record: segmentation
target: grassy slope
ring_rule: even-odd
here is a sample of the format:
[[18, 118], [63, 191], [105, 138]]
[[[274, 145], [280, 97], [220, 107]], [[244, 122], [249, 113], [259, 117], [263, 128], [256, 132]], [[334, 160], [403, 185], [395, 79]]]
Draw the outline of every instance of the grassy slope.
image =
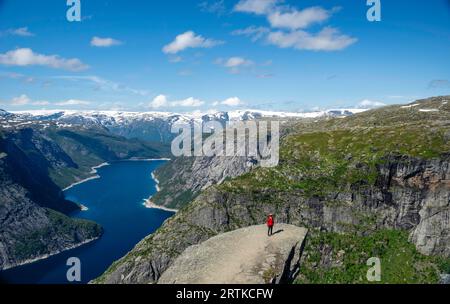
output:
[[[286, 193], [300, 190], [306, 196], [321, 196], [328, 192], [341, 190], [353, 185], [360, 187], [373, 185], [377, 178], [375, 165], [382, 162], [390, 155], [402, 155], [427, 159], [437, 157], [450, 151], [450, 97], [423, 100], [420, 106], [408, 108], [395, 106], [369, 112], [345, 119], [333, 119], [314, 123], [300, 124], [295, 132], [284, 139], [280, 153], [280, 166], [272, 169], [260, 168], [250, 173], [223, 184], [220, 188], [224, 191], [239, 193], [257, 193], [269, 189], [280, 190]], [[373, 232], [363, 231], [365, 227], [351, 227], [358, 230], [347, 234], [328, 233], [315, 231], [311, 235], [306, 250], [311, 253], [304, 262], [299, 282], [318, 283], [353, 283], [364, 282], [367, 270], [366, 262], [369, 257], [376, 256], [382, 258], [383, 283], [436, 283], [439, 278], [439, 271], [448, 271], [449, 260], [433, 257], [426, 257], [417, 252], [413, 245], [408, 243], [408, 232], [390, 230]], [[323, 265], [319, 262], [330, 254], [338, 262], [338, 266]], [[420, 112], [419, 109], [440, 109], [435, 112]], [[332, 252], [325, 253], [320, 250], [325, 247], [332, 248]], [[339, 261], [339, 251], [345, 252], [343, 260]], [[272, 201], [276, 199], [267, 198]]]
[[[256, 217], [263, 204], [277, 204], [277, 210], [283, 208], [283, 197], [296, 196], [321, 196], [329, 192], [338, 191], [348, 192], [350, 186], [355, 186], [359, 189], [371, 186], [377, 179], [376, 164], [386, 161], [386, 157], [394, 155], [412, 156], [426, 159], [433, 158], [450, 151], [450, 96], [421, 101], [419, 107], [404, 108], [399, 106], [394, 106], [372, 111], [344, 119], [329, 119], [316, 122], [301, 122], [282, 140], [280, 165], [274, 169], [259, 168], [247, 174], [206, 190], [206, 192], [222, 192], [224, 197], [243, 198], [256, 204], [245, 207], [257, 206], [259, 210], [254, 210]], [[367, 259], [374, 256], [379, 257], [382, 263], [382, 283], [415, 283], [419, 282], [436, 283], [440, 272], [450, 272], [450, 261], [436, 257], [427, 257], [417, 252], [413, 245], [408, 242], [408, 235], [407, 231], [389, 230], [373, 231], [370, 221], [364, 226], [349, 227], [348, 233], [343, 234], [322, 232], [312, 229], [306, 245], [301, 274], [297, 283], [366, 283]], [[201, 229], [202, 225], [192, 226], [189, 221], [182, 221], [183, 217], [189, 217], [190, 212], [199, 211], [206, 201], [197, 200], [186, 206], [173, 218], [156, 233], [143, 240], [136, 248], [121, 260], [113, 264], [110, 269], [96, 281], [100, 282], [118, 267], [138, 258], [145, 258], [152, 255], [154, 251], [162, 250], [169, 255], [173, 253], [157, 247], [166, 244], [153, 238], [166, 240], [168, 244], [184, 238], [181, 230]], [[239, 219], [231, 218], [231, 223], [236, 226], [241, 226]], [[440, 109], [436, 112], [420, 112], [419, 109]], [[207, 230], [198, 233], [208, 234]], [[175, 257], [180, 252], [173, 252]]]
[[366, 263], [370, 257], [378, 257], [381, 262], [381, 281], [373, 283], [406, 284], [421, 284], [438, 283], [440, 278], [439, 273], [448, 273], [450, 260], [438, 257], [425, 256], [417, 252], [414, 245], [408, 242], [408, 235], [407, 231], [389, 230], [380, 230], [366, 236], [359, 236], [352, 234], [343, 234], [320, 232], [314, 231], [309, 235], [302, 260], [300, 273], [296, 283], [301, 284], [321, 283], [330, 284], [367, 283], [366, 275], [369, 268]]
[[378, 163], [383, 162], [388, 155], [402, 155], [422, 158], [426, 159], [436, 157], [450, 151], [450, 103], [442, 106], [442, 101], [436, 101], [432, 100], [422, 104], [421, 108], [439, 108], [440, 112], [419, 112], [417, 107], [409, 109], [396, 106], [367, 112], [347, 119], [334, 119], [299, 125], [295, 133], [284, 138], [280, 152], [280, 165], [272, 169], [262, 168], [223, 185], [228, 191], [240, 191], [265, 189], [290, 190], [299, 189], [304, 190], [306, 195], [314, 195], [351, 184], [359, 183], [364, 184], [374, 183], [376, 177], [374, 167]]

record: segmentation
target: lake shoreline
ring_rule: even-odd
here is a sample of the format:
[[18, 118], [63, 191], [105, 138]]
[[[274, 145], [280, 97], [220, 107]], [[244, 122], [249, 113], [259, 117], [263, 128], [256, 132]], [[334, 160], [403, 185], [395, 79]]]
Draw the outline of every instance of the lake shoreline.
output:
[[[180, 210], [176, 209], [173, 209], [158, 205], [154, 204], [151, 200], [153, 196], [150, 196], [149, 198], [144, 201], [144, 205], [146, 208], [153, 209], [157, 209], [169, 212], [177, 213]], [[151, 174], [152, 179], [154, 180], [156, 184], [156, 188], [157, 192], [160, 192], [161, 190], [159, 183], [160, 183], [158, 179], [155, 175], [153, 171]]]
[[43, 255], [37, 257], [32, 259], [28, 259], [19, 263], [15, 264], [11, 266], [7, 266], [4, 268], [0, 270], [1, 271], [5, 271], [35, 263], [36, 262], [42, 261], [70, 250], [76, 249], [100, 239], [101, 237], [102, 236], [97, 236], [99, 237], [92, 238], [79, 243], [63, 249], [59, 250]]
[[91, 170], [89, 174], [97, 174], [79, 181], [73, 183], [67, 187], [62, 190], [63, 191], [69, 190], [75, 186], [79, 185], [88, 181], [100, 178], [99, 174], [98, 176], [97, 173], [97, 169], [99, 169], [103, 167], [108, 166], [111, 164], [107, 162], [105, 162], [93, 167], [91, 167]]
[[[163, 212], [154, 212], [142, 211], [143, 206], [139, 202], [145, 201], [150, 193], [155, 193], [155, 185], [160, 181], [153, 179], [153, 171], [160, 166], [165, 159], [129, 159], [100, 164], [91, 168], [90, 172], [95, 175], [76, 182], [65, 189], [71, 189], [64, 193], [65, 197], [70, 197], [80, 189], [85, 187], [74, 187], [94, 179], [100, 178], [99, 182], [88, 183], [89, 187], [95, 187], [99, 189], [98, 191], [108, 191], [112, 189], [121, 189], [121, 187], [113, 187], [121, 182], [115, 179], [109, 180], [105, 175], [110, 170], [97, 170], [106, 166], [113, 166], [117, 165], [120, 170], [125, 170], [123, 174], [137, 174], [135, 177], [139, 179], [138, 184], [143, 186], [138, 189], [143, 189], [142, 195], [134, 195], [133, 199], [128, 202], [132, 205], [122, 204], [126, 200], [122, 199], [116, 201], [112, 200], [111, 202], [123, 208], [128, 208], [137, 214], [123, 222], [127, 222], [135, 220], [138, 221], [135, 226], [130, 229], [132, 236], [140, 235], [128, 245], [129, 240], [126, 240], [124, 245], [119, 246], [119, 253], [121, 247], [126, 246], [126, 253], [130, 250], [140, 241], [150, 233], [157, 229], [165, 220], [173, 215], [173, 210], [167, 209]], [[26, 280], [27, 273], [35, 271], [41, 272], [45, 274], [44, 279], [30, 275], [32, 282], [51, 282], [67, 283], [63, 274], [57, 274], [63, 266], [53, 263], [52, 257], [60, 255], [70, 255], [71, 251], [90, 243], [95, 243], [93, 249], [81, 249], [81, 256], [85, 256], [87, 263], [93, 263], [92, 261], [99, 258], [97, 254], [93, 255], [98, 246], [101, 248], [112, 242], [116, 242], [116, 238], [111, 238], [111, 233], [116, 233], [119, 237], [123, 237], [122, 233], [123, 229], [115, 230], [115, 227], [109, 227], [110, 234], [105, 238], [105, 233], [99, 236], [94, 238], [66, 245], [49, 252], [37, 255], [21, 261], [13, 261], [4, 267], [0, 272], [5, 272], [1, 279], [10, 277], [11, 282], [23, 275]], [[80, 213], [70, 215], [69, 218], [80, 218], [85, 219], [99, 223], [111, 225], [108, 221], [111, 216], [122, 216], [122, 211], [118, 208], [111, 210], [117, 210], [106, 215], [104, 211], [99, 213], [93, 212], [82, 212], [89, 210], [86, 204], [77, 203], [80, 209]], [[122, 252], [119, 256], [114, 256], [105, 268], [101, 270], [102, 272], [123, 254]], [[94, 265], [87, 273], [94, 273], [96, 277], [100, 274]], [[129, 188], [135, 194], [140, 191], [132, 187], [125, 187], [124, 191]], [[165, 209], [149, 204], [146, 205], [155, 209]], [[43, 266], [46, 260], [51, 260], [49, 266]], [[83, 198], [79, 197], [81, 198], [74, 201], [82, 202]], [[120, 178], [128, 175], [115, 175]], [[124, 183], [129, 181], [125, 177]], [[92, 195], [96, 196], [95, 190]], [[122, 223], [125, 228], [127, 225]], [[121, 194], [124, 192], [119, 190]], [[132, 182], [133, 185], [137, 184]]]
[[176, 213], [180, 211], [177, 209], [173, 209], [162, 206], [157, 205], [152, 202], [151, 197], [148, 199], [146, 199], [143, 205], [147, 208], [150, 209], [157, 209], [169, 212]]
[[[91, 176], [79, 181], [75, 182], [63, 189], [62, 190], [63, 192], [83, 183], [100, 178], [101, 178], [98, 174], [97, 170], [103, 167], [112, 165], [108, 162], [104, 162], [100, 164], [92, 167], [91, 166], [91, 170], [89, 174], [96, 174], [93, 176]], [[168, 158], [142, 159], [138, 159], [130, 158], [132, 159], [120, 160], [117, 162], [126, 161], [168, 161], [172, 160]], [[158, 185], [159, 183], [160, 182], [155, 179], [155, 180], [156, 181]], [[153, 177], [154, 176], [152, 172], [152, 179]]]

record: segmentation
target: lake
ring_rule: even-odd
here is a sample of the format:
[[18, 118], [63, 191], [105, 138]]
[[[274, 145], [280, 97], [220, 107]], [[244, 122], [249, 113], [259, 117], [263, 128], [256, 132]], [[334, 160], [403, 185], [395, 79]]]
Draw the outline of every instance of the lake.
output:
[[164, 160], [153, 160], [151, 161], [121, 161], [97, 169], [100, 178], [90, 180], [67, 189], [65, 193], [67, 199], [86, 206], [89, 210], [77, 212], [73, 217], [92, 220], [102, 225], [104, 232], [103, 236], [98, 240], [83, 246], [31, 264], [8, 270], [0, 274], [2, 280], [9, 283], [44, 284], [67, 284], [66, 273], [69, 268], [66, 264], [67, 258], [76, 257], [81, 260], [81, 283], [86, 283], [99, 276], [115, 261], [123, 256], [145, 237], [158, 229], [167, 218], [171, 217], [174, 213], [157, 209], [148, 209], [143, 205], [144, 201], [156, 192], [156, 183], [150, 174], [165, 162]]

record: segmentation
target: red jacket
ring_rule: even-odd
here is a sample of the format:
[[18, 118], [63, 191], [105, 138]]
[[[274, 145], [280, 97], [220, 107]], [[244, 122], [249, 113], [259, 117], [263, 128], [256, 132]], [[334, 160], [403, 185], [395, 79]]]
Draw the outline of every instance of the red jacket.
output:
[[272, 216], [269, 216], [267, 220], [267, 226], [270, 227], [274, 226], [274, 220]]

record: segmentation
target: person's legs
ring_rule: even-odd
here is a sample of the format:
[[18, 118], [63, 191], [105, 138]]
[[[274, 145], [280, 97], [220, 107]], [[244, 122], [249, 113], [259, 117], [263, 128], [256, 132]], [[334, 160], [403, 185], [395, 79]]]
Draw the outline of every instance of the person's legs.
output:
[[273, 234], [273, 226], [270, 226], [269, 229], [269, 235], [272, 236]]
[[269, 225], [268, 228], [268, 234], [267, 232], [268, 236], [270, 236], [270, 229], [271, 229]]

